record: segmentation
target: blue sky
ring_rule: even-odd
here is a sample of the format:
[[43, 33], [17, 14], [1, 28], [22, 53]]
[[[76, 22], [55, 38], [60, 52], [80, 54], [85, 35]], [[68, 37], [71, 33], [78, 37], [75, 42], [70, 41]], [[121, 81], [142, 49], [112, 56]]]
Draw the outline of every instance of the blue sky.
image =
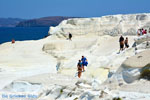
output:
[[26, 19], [43, 17], [50, 16], [64, 16], [83, 17], [97, 17], [105, 15], [123, 14], [140, 13], [150, 13], [150, 0], [0, 0], [0, 17], [9, 18], [7, 17], [18, 18], [24, 18]]

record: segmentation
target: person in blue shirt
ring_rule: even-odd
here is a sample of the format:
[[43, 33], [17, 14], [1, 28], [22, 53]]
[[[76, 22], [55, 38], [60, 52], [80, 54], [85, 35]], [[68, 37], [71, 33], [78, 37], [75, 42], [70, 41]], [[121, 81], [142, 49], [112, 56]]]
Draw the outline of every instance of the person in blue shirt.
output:
[[83, 55], [81, 59], [82, 63], [83, 67], [82, 66], [83, 71], [85, 71], [84, 66], [87, 66], [88, 65], [88, 61], [87, 60]]
[[80, 79], [81, 76], [83, 64], [82, 63], [80, 59], [77, 65], [78, 71], [78, 76]]

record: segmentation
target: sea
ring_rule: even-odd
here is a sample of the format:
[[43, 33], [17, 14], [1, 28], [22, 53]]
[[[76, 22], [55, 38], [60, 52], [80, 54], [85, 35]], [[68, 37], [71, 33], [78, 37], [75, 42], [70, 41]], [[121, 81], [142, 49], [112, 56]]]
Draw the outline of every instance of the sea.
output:
[[38, 40], [43, 38], [48, 35], [49, 27], [0, 27], [0, 44], [7, 42], [9, 42], [13, 39], [16, 41], [33, 40]]

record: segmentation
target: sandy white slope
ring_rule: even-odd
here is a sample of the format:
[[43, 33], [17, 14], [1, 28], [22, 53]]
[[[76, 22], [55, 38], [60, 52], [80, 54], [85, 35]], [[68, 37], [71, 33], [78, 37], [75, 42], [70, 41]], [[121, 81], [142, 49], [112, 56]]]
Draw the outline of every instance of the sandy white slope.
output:
[[43, 44], [47, 41], [49, 41], [49, 39], [44, 39], [46, 40], [32, 41], [21, 41], [23, 42], [17, 41], [15, 44], [7, 43], [0, 45], [0, 57], [1, 55], [0, 62], [0, 67], [1, 71], [0, 76], [1, 77], [0, 84], [1, 84], [0, 87], [1, 88], [12, 81], [13, 80], [27, 76], [30, 76], [35, 75], [41, 73], [56, 73], [56, 60], [51, 56], [47, 54], [42, 51]]

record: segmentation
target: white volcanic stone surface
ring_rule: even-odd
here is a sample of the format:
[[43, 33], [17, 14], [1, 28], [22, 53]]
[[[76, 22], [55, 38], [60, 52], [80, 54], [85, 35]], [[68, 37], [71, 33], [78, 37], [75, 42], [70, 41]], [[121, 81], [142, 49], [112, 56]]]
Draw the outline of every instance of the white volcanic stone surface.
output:
[[105, 34], [114, 36], [120, 34], [131, 35], [135, 35], [137, 31], [137, 29], [142, 28], [149, 28], [150, 26], [149, 22], [150, 16], [150, 14], [142, 13], [144, 14], [137, 14], [121, 15], [117, 15], [103, 16], [99, 18], [75, 18], [62, 21], [58, 26], [54, 27], [50, 27], [49, 35], [50, 34], [55, 34], [59, 37], [66, 37], [66, 36], [69, 32], [73, 34], [73, 36], [78, 35], [94, 34], [97, 35], [103, 35]]
[[136, 55], [131, 57], [125, 61], [122, 65], [123, 67], [132, 68], [141, 68], [145, 66], [150, 63], [150, 57], [149, 53], [150, 55], [150, 50], [146, 50]]
[[135, 38], [135, 43], [136, 41], [137, 45], [142, 43], [145, 42], [150, 41], [150, 33], [146, 34], [145, 34], [142, 36]]
[[[94, 100], [103, 99], [111, 99], [114, 97], [120, 97], [126, 100], [138, 100], [142, 99], [149, 100], [150, 95], [146, 93], [150, 93], [149, 89], [143, 90], [147, 87], [142, 88], [141, 82], [145, 85], [149, 84], [146, 80], [145, 84], [141, 79], [139, 83], [135, 81], [139, 75], [139, 68], [150, 62], [149, 51], [144, 49], [143, 46], [145, 46], [144, 42], [139, 42], [137, 54], [133, 46], [135, 36], [130, 36], [137, 33], [136, 32], [137, 29], [143, 27], [148, 27], [149, 25], [150, 14], [132, 14], [130, 15], [123, 15], [105, 16], [98, 18], [81, 18], [69, 19], [64, 21], [59, 25], [55, 27], [51, 27], [49, 34], [53, 34], [45, 39], [34, 41], [16, 41], [15, 45], [10, 43], [10, 42], [0, 45], [0, 88], [0, 92], [6, 92], [10, 93], [14, 92], [23, 93], [36, 93], [40, 97], [36, 100], [75, 100], [76, 97], [80, 100], [90, 99]], [[83, 54], [88, 60], [88, 66], [86, 67], [86, 71], [82, 73], [81, 79], [77, 78], [77, 63]], [[119, 53], [119, 34], [125, 34], [129, 39], [129, 43], [130, 47]], [[73, 35], [72, 41], [67, 40], [68, 32], [72, 33]], [[123, 76], [117, 75], [121, 68], [125, 68], [120, 71], [124, 72]], [[135, 82], [135, 86], [130, 91], [131, 86], [127, 83], [134, 84]], [[112, 75], [107, 75], [111, 72], [113, 72]], [[124, 62], [124, 67], [120, 65]], [[139, 53], [141, 50], [145, 52]], [[141, 59], [143, 62], [139, 63]], [[144, 93], [140, 93], [142, 90]], [[136, 90], [137, 86], [139, 88]], [[121, 79], [125, 78], [125, 80]]]
[[4, 88], [3, 87], [11, 82], [16, 79], [28, 76], [36, 75], [40, 73], [56, 73], [56, 59], [52, 57], [53, 56], [47, 54], [42, 51], [42, 48], [45, 43], [45, 42], [49, 41], [49, 38], [47, 38], [47, 39], [35, 41], [21, 41], [23, 42], [18, 41], [17, 40], [15, 44], [7, 43], [5, 43], [1, 45], [0, 46], [0, 66], [1, 70], [0, 75], [0, 89]]
[[128, 83], [131, 83], [139, 79], [140, 77], [140, 76], [142, 69], [143, 68], [147, 65], [150, 64], [150, 54], [149, 56], [150, 51], [149, 49], [145, 50], [141, 49], [143, 50], [134, 56], [130, 57], [124, 61], [118, 71], [119, 72], [121, 72], [123, 80]]
[[130, 68], [126, 69], [123, 69], [122, 75], [125, 82], [130, 83], [134, 82], [134, 81], [139, 79], [140, 77], [140, 72], [141, 72], [139, 68]]

